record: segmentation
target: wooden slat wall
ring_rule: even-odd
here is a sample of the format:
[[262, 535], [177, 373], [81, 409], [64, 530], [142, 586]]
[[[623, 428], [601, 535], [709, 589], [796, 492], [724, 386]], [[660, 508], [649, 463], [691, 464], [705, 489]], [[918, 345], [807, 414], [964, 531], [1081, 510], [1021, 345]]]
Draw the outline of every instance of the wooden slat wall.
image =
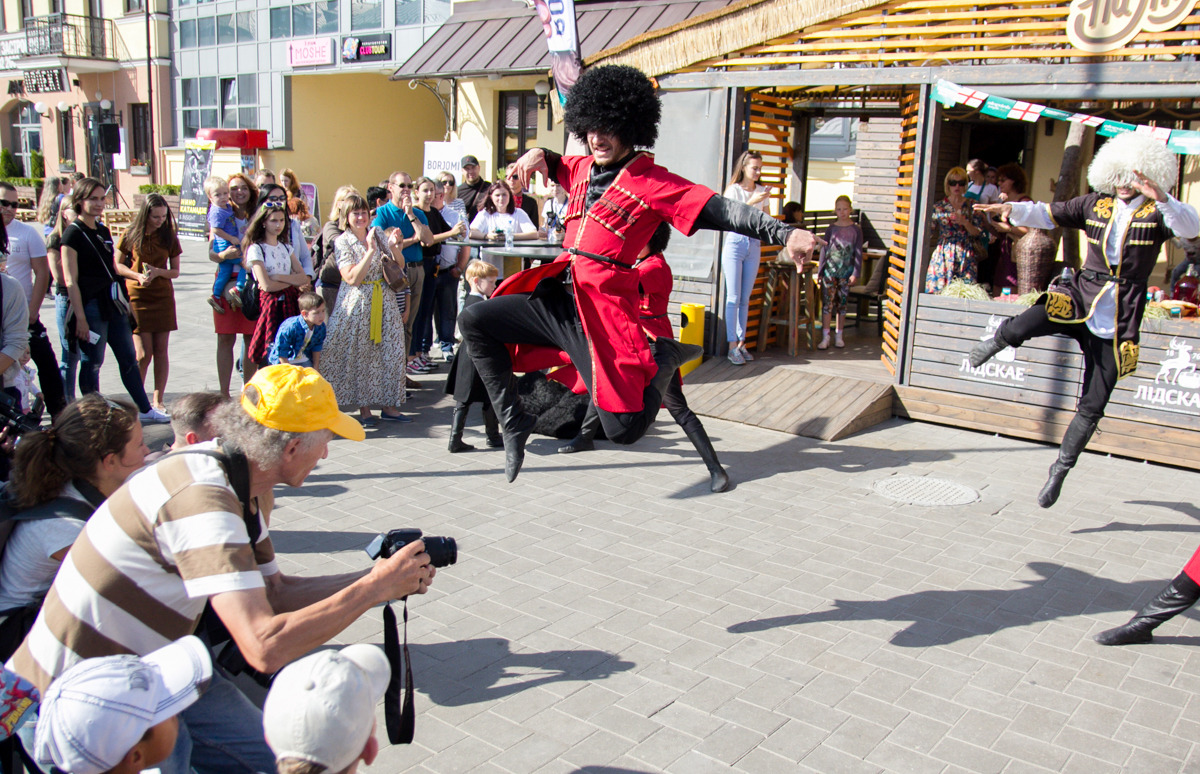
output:
[[[919, 91], [907, 89], [900, 98], [901, 116], [899, 158], [893, 194], [895, 203], [893, 233], [887, 261], [888, 273], [884, 284], [882, 361], [892, 374], [896, 375], [898, 343], [901, 339], [901, 325], [906, 272], [908, 260], [914, 162], [916, 150], [919, 108]], [[921, 261], [917, 257], [915, 262], [918, 267]]]
[[[975, 301], [928, 295], [918, 307], [908, 393], [900, 389], [900, 402], [906, 416], [1013, 435], [1057, 442], [1071, 419], [1080, 390], [1082, 358], [1074, 342], [1061, 336], [1036, 339], [1015, 351], [1008, 350], [988, 363], [984, 372], [973, 371], [965, 363], [970, 348], [1005, 318], [1024, 309], [1009, 303]], [[1142, 326], [1140, 363], [1135, 374], [1118, 382], [1100, 426], [1101, 432], [1090, 446], [1121, 454], [1200, 469], [1200, 377], [1189, 363], [1180, 369], [1163, 368], [1164, 361], [1182, 362], [1181, 350], [1171, 345], [1179, 342], [1194, 350], [1200, 349], [1200, 325], [1177, 321], [1148, 321]], [[1161, 401], [1156, 405], [1150, 395], [1157, 395]]]
[[853, 199], [854, 207], [862, 212], [861, 224], [869, 247], [885, 249], [892, 241], [896, 219], [896, 183], [899, 167], [902, 118], [871, 117], [869, 121], [860, 121], [856, 148]]
[[919, 65], [932, 61], [960, 64], [1015, 64], [1024, 59], [1046, 63], [1146, 56], [1149, 46], [1155, 55], [1195, 55], [1200, 51], [1193, 25], [1200, 23], [1200, 14], [1193, 13], [1168, 32], [1143, 31], [1122, 48], [1095, 54], [1073, 48], [1065, 32], [1069, 4], [1054, 0], [908, 0], [882, 3], [865, 11], [816, 24], [763, 45], [758, 45], [692, 65], [689, 70], [789, 67], [828, 67], [843, 64], [887, 66]]
[[[756, 91], [750, 91], [745, 94], [749, 105], [749, 120], [746, 133], [750, 150], [758, 151], [763, 157], [762, 184], [772, 189], [770, 213], [778, 215], [786, 197], [784, 192], [793, 154], [791, 139], [793, 123], [792, 112], [792, 100]], [[756, 347], [758, 339], [758, 327], [764, 295], [765, 269], [761, 268], [750, 301], [747, 329], [747, 347]], [[777, 246], [762, 245], [762, 260], [764, 264], [775, 259], [781, 248]], [[774, 343], [775, 331], [770, 331], [767, 344]]]

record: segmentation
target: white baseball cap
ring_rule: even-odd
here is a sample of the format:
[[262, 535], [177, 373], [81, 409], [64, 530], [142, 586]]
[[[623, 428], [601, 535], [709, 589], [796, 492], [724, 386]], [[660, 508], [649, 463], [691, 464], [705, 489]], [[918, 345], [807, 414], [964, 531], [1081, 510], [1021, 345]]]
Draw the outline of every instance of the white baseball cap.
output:
[[144, 736], [147, 730], [177, 715], [196, 701], [207, 687], [212, 675], [210, 654], [198, 637], [187, 636], [144, 657], [125, 655], [89, 659], [74, 665], [53, 682], [43, 696], [35, 737], [35, 755], [40, 766], [51, 765], [74, 774], [101, 774], [114, 768]]
[[341, 649], [320, 651], [297, 661], [281, 670], [274, 680], [263, 707], [263, 722], [266, 739], [277, 759], [293, 758], [321, 765], [330, 771], [339, 771], [347, 767], [362, 753], [374, 728], [376, 706], [386, 691], [391, 675], [389, 662], [380, 647], [367, 644], [354, 644]]

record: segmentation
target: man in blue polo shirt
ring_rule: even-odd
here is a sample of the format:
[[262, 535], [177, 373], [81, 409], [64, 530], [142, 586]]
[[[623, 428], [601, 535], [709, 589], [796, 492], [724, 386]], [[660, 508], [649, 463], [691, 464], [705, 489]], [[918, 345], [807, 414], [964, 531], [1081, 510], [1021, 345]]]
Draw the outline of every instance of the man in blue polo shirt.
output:
[[405, 324], [406, 348], [411, 345], [413, 325], [420, 303], [424, 278], [422, 245], [433, 245], [433, 236], [424, 213], [414, 208], [412, 198], [412, 179], [407, 173], [397, 171], [390, 176], [388, 184], [390, 201], [377, 209], [372, 225], [385, 229], [398, 228], [403, 238], [401, 245], [411, 295], [408, 304], [409, 311]]

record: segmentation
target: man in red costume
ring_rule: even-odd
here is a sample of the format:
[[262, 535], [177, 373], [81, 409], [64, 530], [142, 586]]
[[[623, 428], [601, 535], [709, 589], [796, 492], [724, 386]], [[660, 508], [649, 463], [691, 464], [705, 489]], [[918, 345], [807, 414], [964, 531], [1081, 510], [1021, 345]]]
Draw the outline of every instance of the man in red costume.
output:
[[515, 480], [524, 459], [524, 445], [536, 421], [524, 412], [511, 374], [561, 363], [558, 352], [565, 353], [578, 370], [599, 410], [606, 436], [615, 443], [630, 444], [641, 438], [657, 414], [667, 385], [680, 364], [700, 355], [700, 349], [660, 337], [651, 348], [640, 325], [636, 258], [660, 223], [666, 222], [689, 236], [700, 228], [734, 231], [773, 244], [784, 244], [793, 260], [807, 260], [816, 242], [811, 233], [798, 230], [656, 166], [651, 154], [635, 149], [654, 145], [662, 107], [651, 83], [642, 72], [627, 66], [604, 66], [586, 70], [572, 90], [565, 112], [567, 131], [588, 145], [590, 156], [564, 156], [537, 148], [518, 159], [516, 170], [525, 186], [537, 172], [569, 191], [564, 252], [556, 261], [512, 276], [503, 283], [490, 300], [464, 311], [459, 320], [466, 346], [502, 424], [508, 481]]

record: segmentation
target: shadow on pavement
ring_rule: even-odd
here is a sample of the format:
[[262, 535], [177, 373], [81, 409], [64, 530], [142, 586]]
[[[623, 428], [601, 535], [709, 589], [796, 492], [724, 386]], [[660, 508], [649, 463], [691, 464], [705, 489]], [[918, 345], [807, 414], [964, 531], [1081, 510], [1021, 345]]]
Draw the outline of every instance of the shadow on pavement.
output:
[[[1081, 534], [1123, 531], [1128, 532], [1162, 532], [1185, 533], [1200, 533], [1200, 524], [1137, 524], [1121, 522], [1112, 522], [1101, 527], [1087, 528], [1075, 530], [1071, 534]], [[1131, 505], [1146, 505], [1159, 507], [1177, 512], [1196, 521], [1200, 521], [1200, 508], [1190, 503], [1178, 502], [1137, 500], [1127, 502]]]
[[417, 690], [427, 694], [433, 703], [443, 706], [457, 706], [498, 700], [527, 689], [556, 682], [602, 680], [616, 673], [630, 670], [636, 665], [599, 650], [560, 650], [530, 653], [512, 653], [508, 639], [486, 637], [477, 639], [440, 643], [409, 643], [415, 673], [425, 677], [415, 680]]
[[[835, 600], [831, 610], [745, 621], [728, 627], [730, 633], [751, 633], [775, 628], [830, 621], [881, 620], [911, 623], [891, 637], [890, 643], [900, 647], [926, 647], [953, 643], [972, 636], [993, 634], [1003, 629], [1078, 615], [1134, 611], [1139, 600], [1146, 599], [1161, 590], [1167, 580], [1156, 579], [1126, 583], [1106, 579], [1054, 563], [1034, 562], [1027, 565], [1041, 576], [1041, 580], [1023, 581], [1025, 588], [998, 590], [923, 591], [883, 600]], [[1155, 636], [1155, 642], [1171, 641]]]
[[377, 534], [371, 532], [272, 529], [270, 533], [272, 543], [277, 553], [321, 553], [360, 549], [364, 549]]

